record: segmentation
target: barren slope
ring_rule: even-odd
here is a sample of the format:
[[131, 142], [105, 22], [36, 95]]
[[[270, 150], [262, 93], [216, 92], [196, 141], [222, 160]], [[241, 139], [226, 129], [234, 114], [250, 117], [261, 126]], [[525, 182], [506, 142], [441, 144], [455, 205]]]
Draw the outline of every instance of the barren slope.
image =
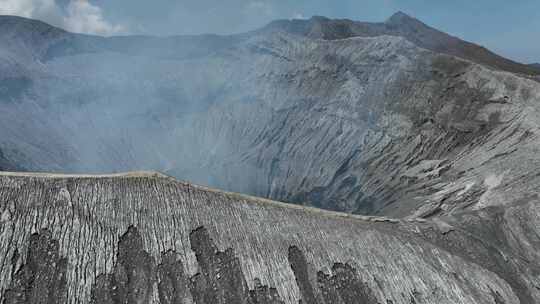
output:
[[[440, 222], [401, 221], [348, 215], [317, 210], [203, 188], [151, 173], [136, 173], [123, 176], [70, 176], [39, 174], [3, 174], [0, 178], [0, 298], [7, 303], [123, 303], [127, 300], [137, 303], [243, 303], [310, 303], [498, 303], [537, 303], [540, 298], [537, 288], [536, 264], [508, 248], [495, 249], [487, 237], [481, 240], [460, 229], [452, 229]], [[538, 221], [538, 207], [527, 214]], [[536, 224], [521, 227], [539, 232]], [[506, 242], [512, 248], [519, 248], [518, 244]]]
[[422, 216], [481, 208], [488, 204], [499, 205], [534, 198], [538, 187], [538, 105], [540, 86], [537, 82], [506, 72], [502, 72], [454, 57], [422, 49], [410, 41], [398, 36], [380, 36], [325, 40], [278, 27], [230, 37], [211, 36], [158, 38], [146, 37], [121, 37], [105, 38], [70, 34], [31, 20], [3, 16], [17, 25], [1, 27], [9, 44], [2, 45], [5, 63], [0, 86], [10, 89], [0, 102], [1, 148], [7, 162], [32, 170], [79, 172], [101, 172], [154, 169], [189, 180], [229, 190], [346, 212], [389, 214], [399, 217]]
[[[124, 300], [163, 303], [273, 303], [356, 303], [360, 298], [368, 303], [539, 303], [540, 201], [540, 174], [540, 84], [522, 75], [524, 66], [503, 60], [481, 49], [479, 58], [442, 50], [450, 42], [469, 51], [473, 47], [399, 14], [383, 24], [368, 24], [322, 19], [273, 24], [262, 30], [236, 36], [152, 37], [99, 37], [71, 34], [36, 21], [11, 17], [0, 17], [0, 94], [0, 169], [96, 173], [151, 169], [219, 188], [327, 209], [392, 217], [398, 220], [333, 213], [197, 187], [155, 174], [141, 173], [110, 176], [31, 174], [6, 174], [0, 177], [0, 290], [7, 303], [68, 302], [118, 303]], [[428, 33], [426, 41], [417, 39], [410, 27]]]

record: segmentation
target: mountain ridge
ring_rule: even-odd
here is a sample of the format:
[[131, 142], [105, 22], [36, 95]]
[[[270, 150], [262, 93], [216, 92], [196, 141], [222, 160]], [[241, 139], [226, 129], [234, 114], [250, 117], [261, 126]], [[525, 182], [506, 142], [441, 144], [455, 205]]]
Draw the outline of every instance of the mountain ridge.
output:
[[[231, 192], [202, 185], [195, 184], [188, 181], [181, 180], [157, 171], [136, 171], [102, 174], [81, 174], [59, 173], [41, 172], [15, 171], [1, 170], [0, 177], [19, 178], [35, 178], [55, 180], [70, 179], [77, 180], [86, 179], [90, 180], [125, 179], [156, 179], [184, 185], [188, 187], [202, 191], [214, 193], [230, 197], [235, 199], [251, 201], [254, 204], [267, 204], [281, 208], [298, 210], [302, 210], [308, 214], [317, 214], [330, 217], [348, 218], [366, 222], [379, 222], [396, 223], [401, 220], [380, 216], [367, 216], [347, 213], [328, 210], [279, 201], [236, 192]], [[418, 219], [411, 219], [411, 221], [417, 220], [424, 223], [429, 222]]]
[[[50, 32], [53, 36], [66, 35], [76, 35], [91, 38], [102, 38], [110, 40], [123, 39], [162, 40], [161, 41], [178, 39], [185, 40], [189, 43], [196, 43], [196, 40], [204, 40], [211, 37], [221, 40], [231, 40], [242, 39], [251, 34], [270, 30], [281, 29], [296, 34], [331, 40], [358, 36], [367, 37], [386, 35], [397, 35], [405, 38], [419, 46], [435, 52], [440, 52], [466, 59], [495, 68], [511, 72], [535, 76], [540, 75], [540, 67], [536, 64], [522, 64], [500, 56], [481, 46], [460, 39], [433, 28], [399, 10], [385, 21], [377, 23], [371, 22], [354, 21], [349, 19], [332, 19], [322, 16], [314, 16], [307, 20], [303, 19], [289, 20], [291, 19], [276, 20], [259, 29], [244, 33], [228, 35], [207, 34], [197, 35], [173, 35], [169, 36], [135, 35], [128, 35], [105, 37], [90, 35], [71, 33], [38, 20], [27, 19], [23, 17], [4, 15], [0, 17], [0, 26], [9, 27], [11, 23], [22, 22], [24, 28], [42, 29], [46, 33]], [[218, 45], [207, 45], [206, 48], [214, 48]], [[196, 48], [200, 51], [205, 48]]]
[[430, 27], [421, 21], [402, 12], [396, 12], [384, 22], [379, 23], [355, 21], [348, 19], [333, 19], [317, 16], [307, 20], [278, 20], [269, 24], [265, 29], [283, 29], [292, 33], [330, 40], [358, 36], [366, 37], [384, 35], [395, 35], [404, 37], [419, 46], [432, 51], [452, 55], [502, 70], [529, 75], [540, 75], [540, 69], [510, 60], [496, 54], [485, 48], [460, 39]]

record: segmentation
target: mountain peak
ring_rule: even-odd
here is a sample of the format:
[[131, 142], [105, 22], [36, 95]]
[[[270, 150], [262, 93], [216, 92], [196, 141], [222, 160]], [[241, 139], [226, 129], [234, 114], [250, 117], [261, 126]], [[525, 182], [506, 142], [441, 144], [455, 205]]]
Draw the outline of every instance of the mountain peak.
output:
[[415, 19], [402, 11], [398, 11], [392, 15], [388, 20], [396, 20], [411, 19]]
[[420, 25], [427, 26], [417, 19], [401, 11], [398, 11], [385, 21], [386, 24], [397, 25], [413, 25], [417, 26]]
[[475, 44], [467, 42], [431, 27], [419, 20], [399, 10], [384, 22], [376, 23], [355, 21], [344, 19], [331, 19], [319, 16], [315, 16], [306, 20], [282, 20], [274, 21], [262, 30], [273, 31], [277, 30], [308, 37], [328, 40], [343, 39], [353, 37], [371, 37], [383, 35], [401, 36], [420, 47], [436, 52], [455, 56], [499, 69], [516, 73], [531, 75], [540, 75], [540, 69], [536, 64], [526, 65], [511, 61]]

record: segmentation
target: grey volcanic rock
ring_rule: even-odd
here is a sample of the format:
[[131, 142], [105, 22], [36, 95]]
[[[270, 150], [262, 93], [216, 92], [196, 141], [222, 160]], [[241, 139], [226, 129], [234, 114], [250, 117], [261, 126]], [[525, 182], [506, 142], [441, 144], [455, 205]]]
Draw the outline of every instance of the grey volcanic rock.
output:
[[[32, 20], [0, 16], [0, 86], [0, 165], [1, 169], [95, 173], [150, 168], [199, 183], [289, 202], [371, 216], [349, 215], [275, 203], [266, 200], [215, 191], [153, 175], [69, 176], [11, 174], [0, 177], [0, 290], [6, 303], [33, 303], [42, 299], [53, 302], [227, 303], [354, 303], [357, 299], [369, 303], [540, 303], [539, 256], [540, 85], [525, 68], [437, 31], [401, 13], [384, 23], [370, 24], [320, 18], [303, 21], [279, 21], [257, 31], [234, 36], [154, 37], [98, 37], [72, 34]], [[51, 267], [36, 265], [35, 260], [44, 258], [46, 248]]]
[[[16, 269], [12, 268], [12, 279], [9, 287], [2, 298], [4, 303], [60, 303], [65, 302], [66, 286], [67, 258], [59, 256], [59, 244], [57, 240], [52, 239], [50, 232], [44, 229], [39, 233], [31, 234], [26, 257], [26, 263], [15, 272]], [[11, 261], [13, 268], [19, 256], [16, 250]], [[2, 246], [9, 246], [9, 244], [5, 244]]]
[[92, 288], [92, 303], [136, 303], [140, 302], [148, 304], [152, 296], [154, 284], [156, 277], [156, 269], [154, 259], [143, 249], [143, 241], [139, 233], [135, 227], [130, 226], [125, 234], [120, 239], [118, 245], [118, 253], [116, 263], [111, 274], [98, 276]]
[[520, 243], [519, 233], [538, 235], [539, 209], [534, 207], [518, 208], [503, 217], [507, 223], [524, 213], [531, 219], [510, 231], [503, 229], [504, 238], [487, 225], [481, 237], [467, 231], [467, 224], [445, 233], [434, 220], [408, 221], [356, 216], [291, 205], [199, 187], [156, 174], [136, 173], [127, 175], [103, 176], [75, 176], [24, 174], [3, 174], [0, 178], [0, 279], [0, 300], [4, 303], [41, 303], [45, 300], [56, 303], [297, 303], [408, 303], [536, 303], [540, 300], [537, 262], [538, 242]]
[[530, 75], [540, 75], [540, 69], [534, 66], [517, 63], [493, 53], [485, 48], [449, 35], [433, 28], [402, 12], [397, 12], [384, 22], [380, 23], [359, 22], [346, 19], [333, 19], [317, 16], [307, 20], [281, 20], [273, 22], [263, 30], [267, 31], [282, 30], [299, 35], [329, 40], [343, 39], [354, 37], [372, 37], [384, 35], [401, 36], [423, 48], [436, 52], [455, 56], [506, 71]]
[[[7, 162], [35, 171], [100, 172], [154, 169], [188, 180], [224, 189], [329, 209], [355, 213], [389, 215], [396, 217], [429, 217], [510, 204], [535, 196], [539, 183], [538, 137], [540, 84], [527, 78], [419, 47], [436, 48], [408, 35], [413, 27], [428, 31], [436, 42], [443, 35], [411, 18], [398, 13], [383, 24], [363, 24], [317, 18], [307, 21], [276, 22], [262, 30], [240, 35], [155, 38], [151, 37], [97, 37], [71, 34], [34, 21], [11, 17], [0, 17], [7, 26], [0, 28], [6, 43], [1, 46], [2, 76], [10, 93], [0, 97], [0, 147]], [[347, 34], [338, 34], [348, 28], [359, 29]], [[333, 28], [344, 22], [349, 26]]]

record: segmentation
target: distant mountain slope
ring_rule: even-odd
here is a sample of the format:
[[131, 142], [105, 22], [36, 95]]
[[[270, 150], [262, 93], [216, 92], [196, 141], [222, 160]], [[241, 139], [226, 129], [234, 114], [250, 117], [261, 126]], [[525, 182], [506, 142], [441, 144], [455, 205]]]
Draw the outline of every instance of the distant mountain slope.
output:
[[371, 37], [383, 35], [392, 35], [404, 37], [418, 46], [439, 53], [452, 55], [502, 70], [529, 75], [540, 75], [540, 68], [515, 62], [500, 56], [483, 47], [462, 40], [430, 27], [420, 21], [401, 12], [397, 12], [385, 22], [381, 23], [358, 22], [345, 19], [338, 20], [321, 17], [314, 17], [308, 20], [282, 20], [271, 23], [265, 30], [284, 30], [296, 34], [307, 36], [311, 38], [318, 38], [330, 40], [354, 37]]
[[[472, 303], [534, 304], [540, 300], [538, 292], [532, 283], [538, 270], [531, 254], [538, 254], [538, 247], [522, 247], [513, 240], [525, 230], [540, 233], [532, 221], [525, 226], [501, 226], [501, 232], [490, 230], [486, 222], [483, 238], [479, 239], [458, 227], [453, 227], [442, 221], [402, 221], [373, 217], [358, 217], [283, 204], [241, 195], [221, 192], [176, 181], [158, 174], [137, 173], [100, 177], [22, 174], [1, 174], [0, 179], [0, 295], [1, 303], [117, 303], [280, 304], [310, 303], [315, 304], [352, 303], [439, 304]], [[504, 214], [500, 226], [516, 218], [538, 216], [538, 207], [534, 213]], [[510, 246], [494, 249], [495, 242]]]
[[12, 16], [4, 16], [0, 15], [0, 37], [3, 41], [2, 50], [8, 49], [14, 51], [19, 51], [13, 55], [33, 57], [40, 57], [46, 52], [50, 45], [63, 37], [73, 35], [61, 29], [49, 25], [41, 21], [28, 19], [22, 17]]
[[23, 169], [14, 165], [11, 161], [6, 159], [2, 151], [0, 149], [0, 171], [16, 171], [23, 170]]

